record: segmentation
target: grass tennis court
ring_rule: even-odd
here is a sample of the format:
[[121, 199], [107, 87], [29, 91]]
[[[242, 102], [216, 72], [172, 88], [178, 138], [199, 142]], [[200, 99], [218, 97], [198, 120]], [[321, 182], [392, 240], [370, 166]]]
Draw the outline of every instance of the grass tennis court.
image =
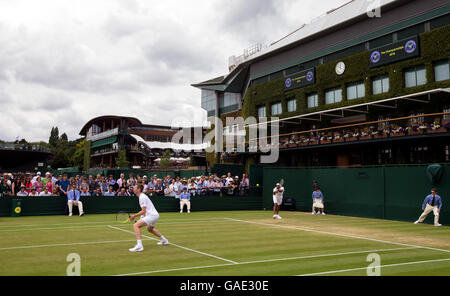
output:
[[158, 246], [155, 237], [145, 232], [143, 238], [144, 252], [132, 253], [127, 250], [136, 244], [131, 224], [116, 223], [115, 214], [75, 216], [53, 216], [0, 218], [0, 275], [65, 275], [69, 263], [65, 260], [70, 253], [78, 253], [81, 259], [81, 275], [133, 275], [156, 276], [276, 276], [321, 275], [334, 276], [367, 275], [368, 255], [374, 252], [380, 256], [381, 275], [450, 275], [450, 227], [445, 226], [438, 228], [431, 225], [362, 218], [329, 215], [317, 216], [302, 212], [280, 212], [283, 220], [274, 220], [270, 211], [228, 211], [222, 212], [162, 213], [156, 227], [172, 243], [167, 246]]

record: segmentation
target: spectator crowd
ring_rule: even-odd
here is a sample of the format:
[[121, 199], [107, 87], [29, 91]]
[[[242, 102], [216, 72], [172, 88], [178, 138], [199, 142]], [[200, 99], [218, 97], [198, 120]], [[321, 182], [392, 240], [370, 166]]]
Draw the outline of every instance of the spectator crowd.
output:
[[47, 172], [44, 177], [38, 171], [34, 176], [31, 174], [16, 174], [16, 175], [5, 173], [1, 176], [0, 189], [0, 196], [66, 196], [70, 190], [78, 190], [81, 196], [134, 196], [134, 187], [138, 184], [144, 185], [144, 193], [150, 196], [165, 196], [179, 198], [185, 188], [191, 197], [196, 196], [208, 196], [212, 195], [223, 196], [243, 196], [248, 195], [249, 187], [249, 179], [245, 173], [239, 179], [239, 176], [232, 176], [230, 172], [227, 175], [217, 176], [217, 174], [188, 178], [174, 177], [168, 175], [162, 179], [158, 178], [156, 174], [150, 177], [137, 175], [130, 173], [127, 180], [122, 172], [117, 180], [111, 175], [107, 177], [99, 174], [95, 176], [91, 175], [85, 176], [75, 175], [77, 176], [69, 178], [66, 174], [55, 177], [51, 172]]

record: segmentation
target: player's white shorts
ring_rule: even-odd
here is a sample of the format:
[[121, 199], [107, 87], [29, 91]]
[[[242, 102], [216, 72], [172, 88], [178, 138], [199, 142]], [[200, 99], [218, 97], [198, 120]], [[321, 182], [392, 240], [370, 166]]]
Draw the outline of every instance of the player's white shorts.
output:
[[141, 217], [141, 220], [145, 222], [148, 225], [146, 226], [150, 226], [152, 227], [156, 226], [156, 224], [159, 218], [159, 215], [155, 215], [153, 216], [149, 216]]
[[273, 196], [273, 203], [276, 204], [281, 205], [282, 203], [282, 201], [283, 197]]
[[313, 207], [318, 208], [324, 208], [323, 202], [321, 200], [315, 199], [313, 205]]

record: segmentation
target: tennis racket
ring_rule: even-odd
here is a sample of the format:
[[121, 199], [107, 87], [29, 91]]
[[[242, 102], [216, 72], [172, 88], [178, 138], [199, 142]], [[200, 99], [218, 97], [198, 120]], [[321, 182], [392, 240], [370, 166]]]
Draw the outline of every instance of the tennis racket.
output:
[[130, 219], [131, 215], [127, 212], [121, 211], [116, 214], [116, 220], [117, 222], [125, 224], [125, 223], [129, 223], [131, 222]]
[[281, 186], [281, 188], [284, 184], [284, 178], [282, 178], [279, 183]]

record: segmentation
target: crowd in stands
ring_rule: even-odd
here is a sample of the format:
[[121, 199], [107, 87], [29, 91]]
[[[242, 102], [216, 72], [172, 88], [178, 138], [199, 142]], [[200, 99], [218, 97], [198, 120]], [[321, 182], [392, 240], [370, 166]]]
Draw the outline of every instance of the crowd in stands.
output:
[[190, 196], [204, 196], [208, 195], [229, 196], [241, 196], [248, 195], [249, 187], [249, 180], [248, 175], [244, 174], [240, 177], [229, 174], [218, 177], [215, 173], [208, 176], [203, 176], [188, 178], [173, 177], [168, 175], [162, 179], [158, 178], [156, 174], [150, 177], [137, 175], [130, 173], [128, 179], [122, 173], [117, 180], [111, 175], [106, 177], [99, 174], [95, 176], [91, 175], [85, 176], [76, 175], [75, 177], [69, 178], [66, 174], [55, 177], [52, 173], [48, 172], [42, 177], [40, 171], [34, 175], [28, 174], [19, 174], [15, 176], [6, 173], [1, 176], [0, 189], [0, 196], [66, 196], [69, 190], [79, 190], [81, 196], [134, 196], [134, 187], [138, 184], [144, 185], [144, 193], [152, 197], [152, 195], [173, 197], [179, 198], [185, 187]]
[[[441, 120], [440, 118], [436, 118], [431, 124], [422, 120], [410, 120], [406, 122], [399, 122], [385, 123], [376, 125], [364, 126], [349, 128], [338, 128], [332, 131], [315, 131], [315, 127], [310, 132], [296, 134], [289, 136], [280, 137], [279, 142], [280, 147], [283, 148], [298, 146], [325, 144], [362, 140], [374, 139], [379, 138], [422, 134], [422, 133], [445, 132], [450, 130], [450, 120]], [[256, 143], [252, 141], [250, 148], [256, 149], [257, 147]]]

